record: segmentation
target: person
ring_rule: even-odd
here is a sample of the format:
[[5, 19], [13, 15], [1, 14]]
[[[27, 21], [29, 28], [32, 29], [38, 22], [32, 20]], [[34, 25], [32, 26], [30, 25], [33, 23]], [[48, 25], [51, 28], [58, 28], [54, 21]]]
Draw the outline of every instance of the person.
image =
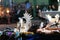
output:
[[21, 3], [20, 6], [20, 10], [18, 11], [20, 11], [18, 15], [18, 17], [23, 17], [23, 15], [25, 12], [26, 6], [25, 8], [25, 3]]
[[26, 0], [25, 4], [26, 8], [26, 10], [29, 10], [31, 6], [31, 2], [30, 4], [29, 0]]
[[38, 5], [36, 5], [36, 17], [39, 17], [39, 13], [41, 13], [40, 6]]
[[50, 4], [48, 7], [48, 11], [52, 11], [52, 8]]
[[42, 10], [43, 11], [47, 11], [47, 7], [45, 5]]
[[56, 11], [56, 9], [55, 5], [52, 5], [52, 10], [55, 11]]
[[40, 9], [37, 11], [39, 12], [38, 15], [40, 17], [42, 17], [42, 13]]

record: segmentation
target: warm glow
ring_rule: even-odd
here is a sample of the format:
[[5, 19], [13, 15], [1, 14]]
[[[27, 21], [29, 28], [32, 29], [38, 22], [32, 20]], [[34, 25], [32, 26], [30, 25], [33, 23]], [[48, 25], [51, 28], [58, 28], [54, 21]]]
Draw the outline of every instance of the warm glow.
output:
[[4, 12], [1, 13], [4, 14]]
[[1, 3], [2, 0], [0, 0]]
[[9, 13], [9, 10], [7, 10], [7, 13]]
[[0, 11], [0, 16], [3, 17], [4, 15], [4, 11]]
[[8, 7], [6, 10], [6, 13], [9, 13], [10, 11]]

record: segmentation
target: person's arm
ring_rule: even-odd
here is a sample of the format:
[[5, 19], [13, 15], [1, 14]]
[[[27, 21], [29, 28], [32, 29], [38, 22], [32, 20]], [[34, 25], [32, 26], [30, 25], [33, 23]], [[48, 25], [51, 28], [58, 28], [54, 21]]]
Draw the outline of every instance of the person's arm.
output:
[[50, 23], [48, 23], [45, 28], [50, 28], [51, 24], [50, 26]]

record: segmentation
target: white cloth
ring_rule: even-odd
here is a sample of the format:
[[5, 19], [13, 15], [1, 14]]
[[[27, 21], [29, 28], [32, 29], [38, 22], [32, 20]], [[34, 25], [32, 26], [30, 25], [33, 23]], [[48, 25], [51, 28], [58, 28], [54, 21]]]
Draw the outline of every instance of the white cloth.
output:
[[14, 32], [18, 32], [20, 31], [16, 28], [15, 27]]

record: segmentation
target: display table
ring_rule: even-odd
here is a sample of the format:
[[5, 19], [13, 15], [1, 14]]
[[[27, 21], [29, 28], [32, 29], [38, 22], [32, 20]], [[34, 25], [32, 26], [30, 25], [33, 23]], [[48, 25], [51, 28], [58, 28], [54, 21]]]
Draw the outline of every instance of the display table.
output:
[[38, 34], [39, 33], [43, 33], [50, 34], [56, 32], [60, 33], [60, 28], [55, 27], [57, 28], [49, 28], [51, 27], [47, 28], [37, 29]]
[[21, 38], [24, 40], [24, 39], [27, 40], [60, 40], [60, 33], [55, 32], [50, 34], [40, 33], [35, 33], [33, 36], [32, 34], [26, 35]]

